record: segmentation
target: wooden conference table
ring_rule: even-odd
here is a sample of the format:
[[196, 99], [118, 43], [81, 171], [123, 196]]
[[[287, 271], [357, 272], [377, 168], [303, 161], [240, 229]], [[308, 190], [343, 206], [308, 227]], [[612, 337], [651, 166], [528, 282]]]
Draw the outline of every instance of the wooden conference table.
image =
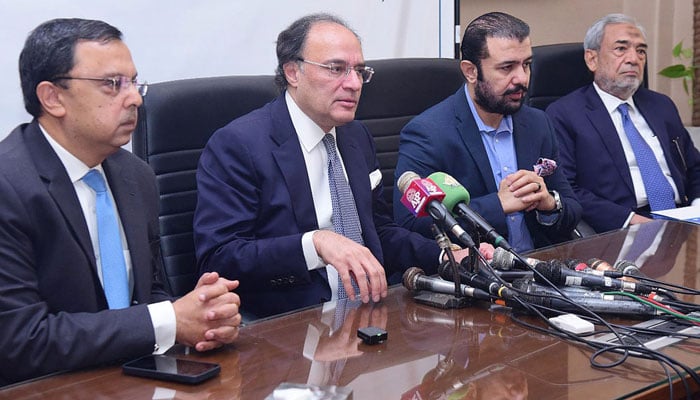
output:
[[[403, 286], [393, 286], [382, 303], [347, 307], [344, 321], [334, 326], [334, 303], [248, 324], [241, 329], [239, 341], [212, 353], [198, 354], [188, 353], [186, 348], [176, 346], [170, 353], [188, 358], [220, 363], [222, 372], [216, 378], [194, 386], [123, 375], [118, 365], [55, 375], [12, 386], [0, 391], [0, 399], [78, 399], [82, 398], [167, 399], [263, 399], [284, 382], [307, 384], [347, 386], [353, 390], [353, 399], [421, 399], [456, 398], [477, 399], [558, 399], [669, 398], [665, 375], [657, 362], [633, 358], [613, 369], [594, 369], [588, 364], [591, 350], [523, 327], [511, 321], [507, 310], [481, 302], [464, 309], [444, 310], [418, 304]], [[700, 226], [683, 223], [659, 222], [658, 248], [641, 268], [648, 276], [694, 288], [699, 288], [698, 252]], [[540, 250], [528, 256], [540, 259], [599, 258], [614, 263], [631, 231], [621, 230]], [[662, 349], [664, 353], [694, 368], [700, 367], [700, 340], [689, 340]], [[356, 336], [357, 327], [378, 326], [389, 332], [386, 343], [373, 346], [362, 344]], [[684, 394], [682, 387], [676, 386], [675, 399]]]

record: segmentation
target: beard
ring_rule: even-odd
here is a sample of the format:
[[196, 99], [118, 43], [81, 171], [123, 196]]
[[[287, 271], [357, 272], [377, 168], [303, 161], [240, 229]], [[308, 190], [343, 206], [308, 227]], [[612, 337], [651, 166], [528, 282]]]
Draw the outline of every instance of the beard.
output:
[[[521, 107], [523, 105], [528, 88], [525, 86], [520, 84], [510, 89], [506, 90], [503, 94], [499, 96], [494, 93], [491, 86], [487, 81], [481, 80], [477, 80], [475, 87], [475, 102], [481, 106], [486, 112], [507, 115], [511, 115], [518, 111]], [[507, 95], [522, 91], [523, 95], [520, 100], [516, 102], [509, 100]]]
[[601, 74], [595, 77], [595, 81], [602, 90], [624, 100], [630, 98], [637, 90], [642, 83], [641, 79], [628, 77], [615, 79], [605, 75]]

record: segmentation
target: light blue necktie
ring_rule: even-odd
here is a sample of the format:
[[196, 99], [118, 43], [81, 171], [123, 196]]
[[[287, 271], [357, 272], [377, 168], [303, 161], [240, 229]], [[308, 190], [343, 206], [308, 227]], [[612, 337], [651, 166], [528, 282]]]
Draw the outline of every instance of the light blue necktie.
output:
[[[325, 134], [323, 141], [328, 157], [328, 170], [330, 191], [332, 203], [332, 220], [334, 231], [360, 244], [364, 244], [361, 233], [361, 227], [353, 195], [350, 187], [345, 177], [340, 159], [337, 152], [335, 140], [331, 134]], [[347, 298], [347, 294], [339, 276], [338, 283], [338, 299]], [[353, 286], [357, 292], [358, 288], [353, 278]]]
[[670, 184], [664, 175], [656, 159], [652, 150], [643, 138], [630, 119], [628, 111], [628, 105], [623, 103], [617, 108], [622, 116], [623, 128], [629, 140], [639, 167], [650, 207], [652, 211], [675, 208], [674, 191]]
[[99, 247], [101, 262], [103, 285], [108, 304], [110, 309], [117, 309], [129, 307], [129, 292], [127, 275], [117, 216], [109, 194], [106, 189], [105, 181], [101, 173], [97, 170], [92, 169], [81, 179], [96, 192], [96, 209]]

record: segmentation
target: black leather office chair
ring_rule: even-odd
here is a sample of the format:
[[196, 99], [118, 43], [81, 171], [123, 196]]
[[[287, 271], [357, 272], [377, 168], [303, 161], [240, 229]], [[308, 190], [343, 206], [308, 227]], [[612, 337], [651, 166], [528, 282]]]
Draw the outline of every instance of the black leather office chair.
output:
[[399, 135], [404, 125], [415, 116], [454, 93], [464, 82], [459, 66], [459, 60], [431, 58], [408, 58], [367, 61], [367, 65], [372, 66], [376, 72], [371, 82], [364, 86], [356, 117], [367, 125], [374, 138], [377, 155], [383, 177], [384, 197], [390, 206], [392, 203], [394, 180], [394, 172], [398, 157]]
[[201, 78], [152, 84], [139, 111], [139, 122], [133, 137], [133, 152], [150, 164], [156, 174], [160, 197], [160, 212], [161, 248], [165, 272], [172, 295], [180, 296], [193, 289], [198, 278], [193, 239], [193, 216], [196, 203], [196, 185], [195, 174], [201, 152], [214, 131], [236, 118], [264, 105], [278, 94], [272, 75], [266, 76], [248, 76]]
[[592, 82], [593, 78], [584, 61], [584, 51], [582, 43], [565, 43], [539, 46], [533, 46], [533, 61], [531, 67], [531, 78], [526, 102], [530, 106], [544, 110], [552, 102], [576, 89]]
[[[133, 152], [150, 164], [156, 174], [160, 196], [161, 250], [167, 278], [172, 293], [177, 296], [185, 294], [193, 288], [198, 277], [193, 238], [193, 216], [196, 203], [196, 168], [203, 148], [214, 131], [236, 118], [263, 105], [278, 95], [273, 76], [234, 76], [192, 79], [152, 84], [139, 112], [139, 122], [133, 138]], [[411, 118], [454, 92], [462, 83], [457, 60], [445, 59], [389, 59], [366, 62], [377, 70], [372, 82], [364, 87], [356, 117], [366, 123], [375, 140], [380, 164], [384, 176], [385, 196], [391, 204], [393, 185], [393, 174], [397, 158], [400, 130]]]

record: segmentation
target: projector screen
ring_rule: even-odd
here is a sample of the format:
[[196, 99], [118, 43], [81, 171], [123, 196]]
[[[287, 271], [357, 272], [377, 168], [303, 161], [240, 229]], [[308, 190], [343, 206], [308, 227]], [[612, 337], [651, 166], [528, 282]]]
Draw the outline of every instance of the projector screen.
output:
[[366, 60], [403, 57], [454, 57], [454, 0], [301, 0], [297, 1], [279, 0], [260, 1], [208, 0], [197, 2], [189, 0], [147, 1], [125, 0], [114, 2], [99, 0], [68, 0], [32, 1], [0, 0], [3, 22], [0, 26], [0, 46], [3, 56], [0, 60], [0, 140], [19, 123], [31, 121], [31, 117], [24, 109], [17, 68], [18, 58], [28, 33], [40, 23], [53, 18], [75, 17], [104, 20], [120, 29], [132, 53], [140, 78], [152, 83], [178, 79], [209, 76], [273, 74], [276, 65], [275, 46], [277, 34], [297, 18], [313, 12], [330, 12], [346, 20], [362, 39], [364, 55]]

